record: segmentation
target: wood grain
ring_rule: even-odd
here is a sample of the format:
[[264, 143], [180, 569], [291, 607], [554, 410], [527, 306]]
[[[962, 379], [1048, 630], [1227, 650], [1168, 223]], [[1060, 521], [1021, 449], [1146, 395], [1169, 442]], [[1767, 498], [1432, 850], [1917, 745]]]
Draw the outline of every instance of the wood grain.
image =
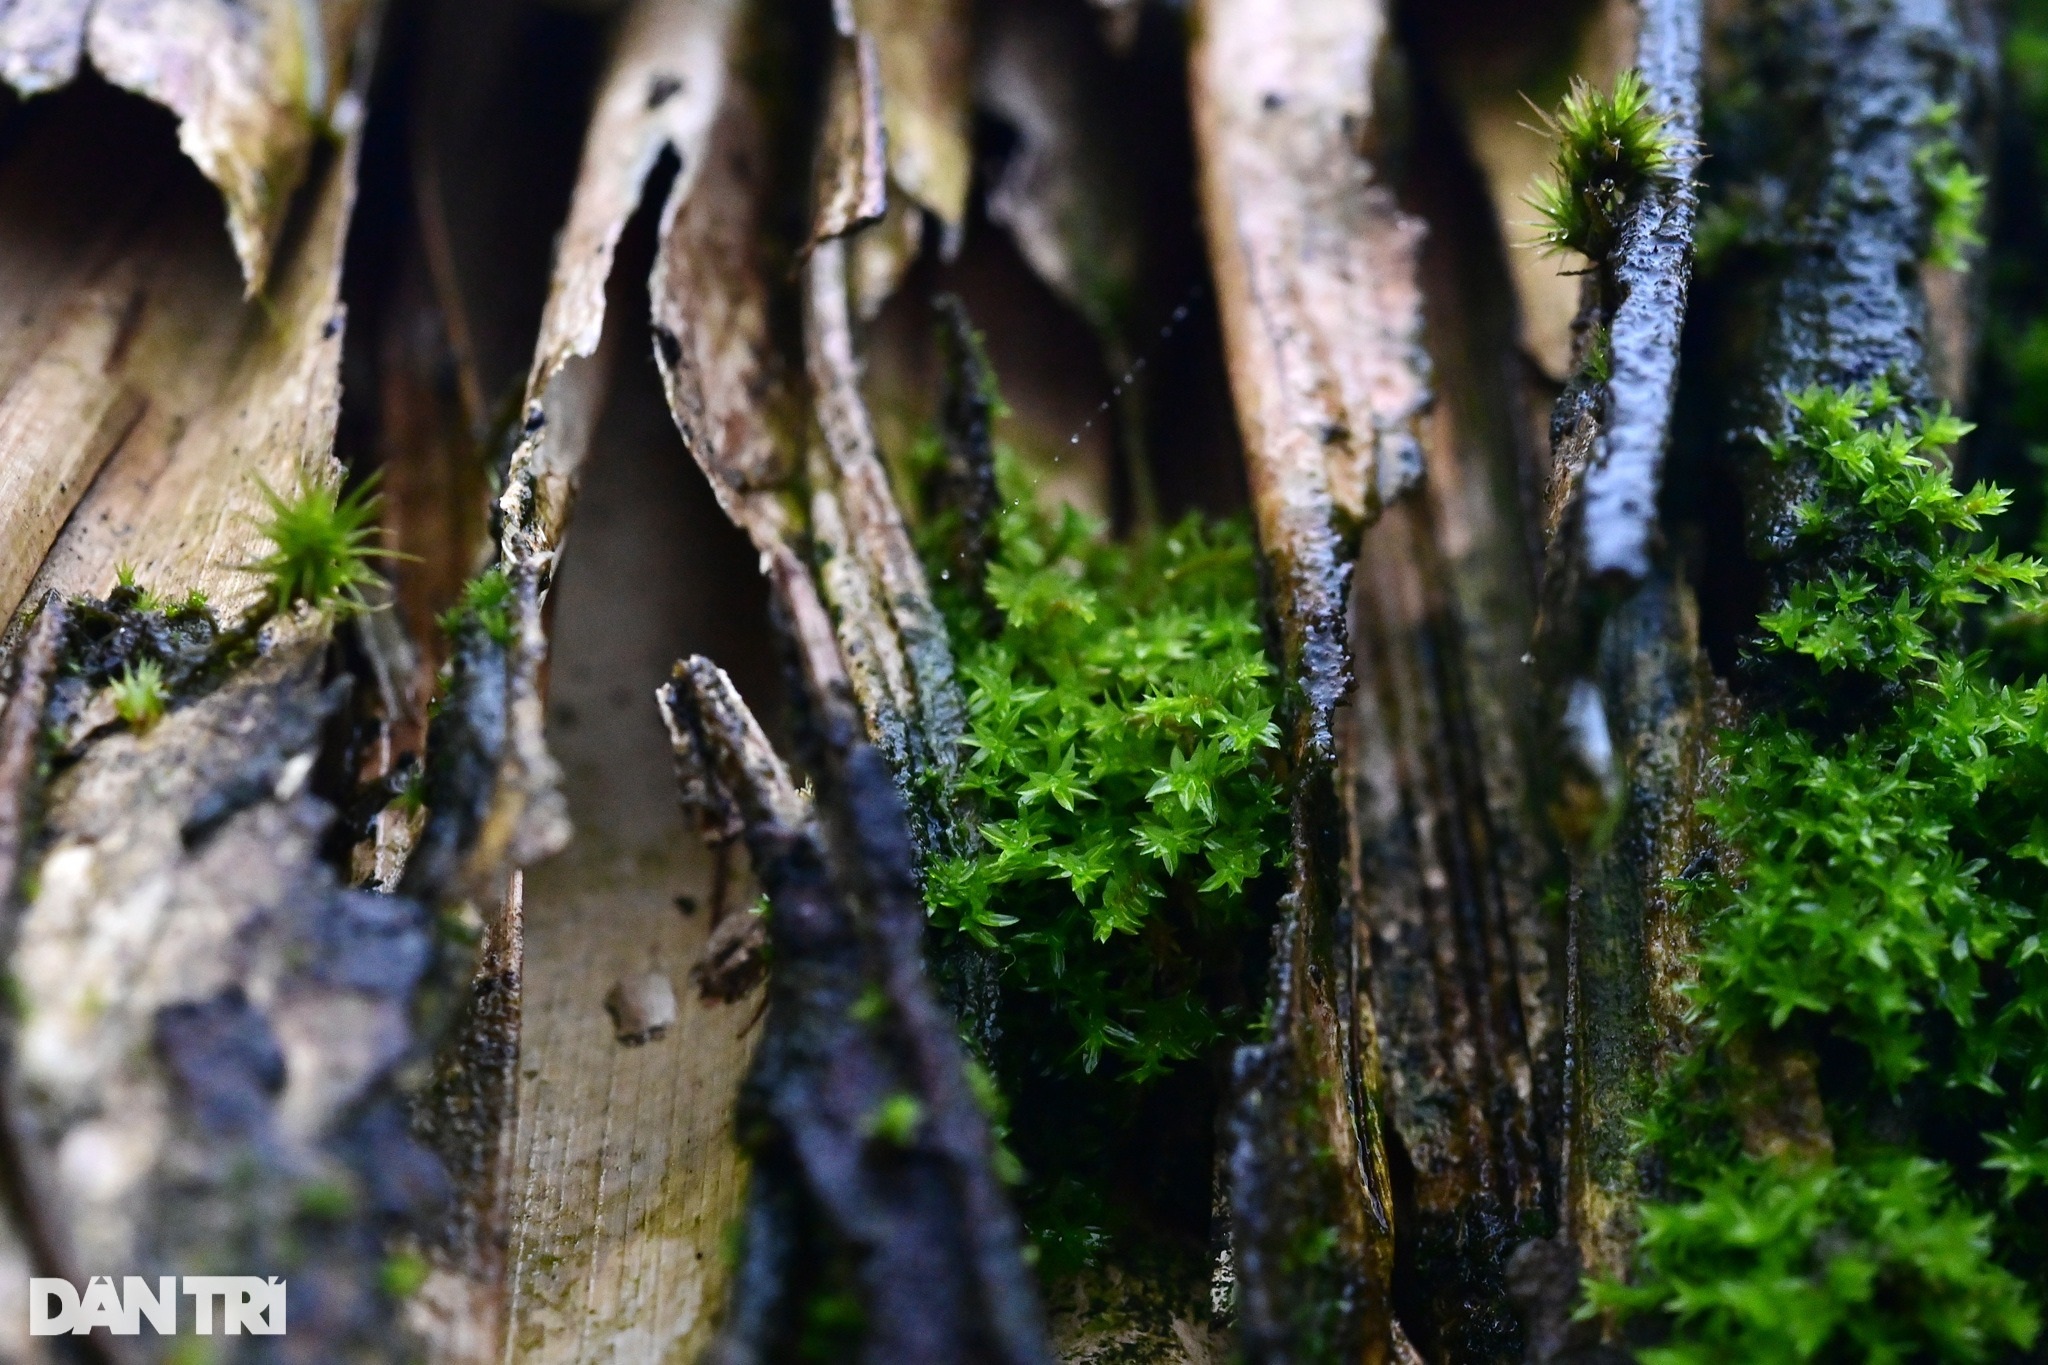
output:
[[[575, 837], [563, 852], [526, 875], [525, 1010], [512, 1187], [510, 1358], [529, 1363], [688, 1361], [706, 1341], [723, 1299], [725, 1234], [744, 1193], [744, 1170], [730, 1130], [734, 1100], [751, 1052], [759, 991], [731, 1005], [704, 1005], [686, 979], [708, 934], [709, 913], [680, 914], [675, 897], [709, 900], [710, 856], [679, 810], [667, 740], [652, 695], [678, 656], [696, 648], [730, 663], [761, 714], [773, 715], [763, 595], [744, 537], [724, 523], [710, 492], [679, 445], [644, 353], [626, 363], [612, 408], [600, 425], [556, 591], [547, 741], [560, 762]], [[680, 1016], [665, 1037], [631, 1049], [616, 1041], [602, 999], [623, 974], [662, 970], [675, 986]], [[617, 317], [643, 317], [644, 299], [613, 301]]]

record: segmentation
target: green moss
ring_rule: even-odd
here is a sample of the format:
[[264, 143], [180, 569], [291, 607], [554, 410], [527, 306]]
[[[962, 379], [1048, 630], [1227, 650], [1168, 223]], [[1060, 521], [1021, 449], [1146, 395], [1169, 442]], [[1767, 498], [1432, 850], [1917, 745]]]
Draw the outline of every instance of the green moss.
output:
[[887, 1145], [902, 1147], [912, 1142], [925, 1118], [925, 1107], [915, 1096], [902, 1092], [888, 1095], [865, 1119], [863, 1126], [868, 1135]]
[[427, 1261], [416, 1252], [404, 1251], [389, 1255], [380, 1267], [379, 1284], [384, 1293], [395, 1300], [409, 1298], [423, 1287], [431, 1272]]
[[114, 709], [120, 719], [138, 733], [146, 733], [162, 718], [170, 698], [162, 665], [153, 659], [141, 659], [130, 662], [109, 685]]
[[1280, 797], [1272, 766], [1279, 739], [1274, 672], [1263, 651], [1253, 547], [1242, 523], [1204, 524], [1195, 518], [1121, 546], [1071, 507], [1057, 517], [1040, 511], [1010, 476], [986, 587], [998, 624], [990, 634], [978, 603], [946, 602], [971, 722], [962, 788], [981, 808], [977, 847], [929, 869], [928, 895], [935, 924], [1001, 954], [1010, 983], [1051, 1000], [1071, 1032], [1071, 1063], [1086, 1073], [1112, 1057], [1120, 1074], [1141, 1082], [1202, 1053], [1233, 1026], [1201, 997], [1200, 943], [1248, 923], [1246, 889], [1283, 847]]
[[1741, 1159], [1702, 1182], [1695, 1201], [1646, 1208], [1641, 1249], [1658, 1276], [1640, 1287], [1600, 1286], [1594, 1304], [1625, 1311], [1667, 1310], [1675, 1326], [1670, 1342], [1637, 1353], [1644, 1365], [1719, 1365], [1723, 1362], [1990, 1360], [2033, 1338], [2038, 1318], [2017, 1280], [1991, 1262], [1990, 1219], [1961, 1208], [1943, 1167], [1921, 1158], [1890, 1157], [1847, 1168]]
[[1967, 269], [1970, 256], [1985, 243], [1979, 230], [1988, 178], [1971, 170], [1952, 134], [1958, 110], [1953, 104], [1940, 104], [1929, 111], [1923, 122], [1939, 134], [1916, 154], [1914, 164], [1930, 207], [1928, 260], [1949, 269]]
[[312, 1182], [300, 1188], [297, 1198], [299, 1214], [309, 1219], [321, 1222], [339, 1222], [349, 1217], [355, 1210], [356, 1202], [354, 1193], [348, 1184], [342, 1181], [329, 1179]]
[[[2048, 1214], [2040, 1182], [2048, 1149], [2048, 955], [2042, 951], [2041, 910], [2048, 902], [2048, 683], [1999, 683], [1985, 654], [1967, 649], [1968, 611], [2008, 602], [2036, 610], [2048, 571], [2039, 561], [1977, 544], [1976, 532], [2006, 504], [2002, 490], [1952, 486], [1946, 449], [1969, 429], [1945, 414], [1910, 414], [1879, 387], [1794, 396], [1791, 431], [1774, 453], [1813, 470], [1818, 494], [1802, 511], [1800, 556], [1752, 646], [1753, 715], [1722, 741], [1726, 789], [1705, 807], [1736, 861], [1681, 886], [1699, 925], [1699, 977], [1692, 994], [1697, 1050], [1664, 1081], [1644, 1129], [1673, 1197], [1647, 1205], [1635, 1284], [1593, 1286], [1594, 1305], [1655, 1320], [1670, 1335], [1656, 1361], [1994, 1359], [2036, 1338], [2044, 1276], [2032, 1235]], [[1733, 1054], [1788, 1050], [1817, 1060], [1829, 1142], [1754, 1156], [1758, 1105], [1726, 1063]]]
[[514, 640], [515, 628], [513, 619], [514, 599], [512, 584], [501, 566], [493, 566], [465, 585], [458, 603], [439, 619], [443, 632], [453, 636], [465, 621], [473, 621], [498, 645], [510, 648]]
[[271, 553], [245, 567], [269, 579], [272, 610], [282, 613], [301, 603], [340, 617], [368, 610], [363, 591], [380, 581], [369, 561], [397, 556], [376, 546], [377, 481], [374, 475], [346, 495], [310, 477], [303, 478], [289, 498], [258, 480], [269, 515], [258, 523], [259, 532], [272, 544]]
[[1555, 114], [1536, 110], [1557, 145], [1550, 177], [1538, 183], [1527, 202], [1542, 216], [1537, 244], [1553, 253], [1577, 252], [1597, 262], [1612, 248], [1625, 208], [1648, 182], [1672, 173], [1674, 145], [1663, 114], [1651, 107], [1651, 91], [1639, 73], [1628, 69], [1617, 76], [1612, 94], [1604, 94], [1581, 78], [1576, 78]]

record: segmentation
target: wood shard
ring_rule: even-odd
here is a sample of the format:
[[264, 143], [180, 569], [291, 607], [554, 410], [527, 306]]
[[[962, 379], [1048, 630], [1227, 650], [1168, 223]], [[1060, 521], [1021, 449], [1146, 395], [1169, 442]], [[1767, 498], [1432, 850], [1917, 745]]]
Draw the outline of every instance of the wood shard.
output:
[[571, 508], [577, 471], [586, 453], [609, 381], [600, 351], [606, 330], [606, 292], [620, 235], [642, 199], [646, 179], [666, 150], [680, 160], [671, 202], [685, 203], [705, 161], [705, 145], [724, 97], [736, 0], [648, 0], [631, 8], [598, 95], [569, 216], [559, 241], [550, 289], [527, 385], [525, 431], [514, 454], [502, 502], [506, 559], [544, 571], [550, 568]]
[[1693, 178], [1700, 158], [1700, 91], [1703, 39], [1702, 0], [1648, 0], [1643, 5], [1635, 58], [1672, 142], [1670, 175], [1650, 185], [1623, 225], [1611, 269], [1615, 299], [1607, 325], [1609, 364], [1605, 412], [1598, 445], [1584, 473], [1580, 530], [1586, 581], [1627, 587], [1640, 583], [1651, 571], [1658, 511], [1678, 380], [1680, 338], [1690, 284], [1693, 228], [1699, 194]]
[[[1229, 1137], [1232, 1235], [1243, 1346], [1253, 1362], [1294, 1360], [1320, 1339], [1358, 1360], [1385, 1361], [1397, 1350], [1391, 1298], [1393, 1195], [1384, 1141], [1377, 1032], [1356, 939], [1336, 929], [1356, 918], [1343, 841], [1333, 714], [1350, 684], [1345, 636], [1348, 574], [1339, 523], [1355, 530], [1410, 485], [1422, 470], [1418, 426], [1428, 397], [1417, 264], [1421, 226], [1401, 212], [1367, 156], [1381, 133], [1373, 83], [1388, 37], [1388, 13], [1374, 0], [1208, 0], [1197, 9], [1190, 73], [1201, 195], [1258, 536], [1272, 570], [1288, 726], [1293, 864], [1275, 945], [1272, 1040], [1240, 1049]], [[1301, 1274], [1292, 1247], [1333, 1228], [1337, 1243], [1315, 1275]]]
[[1418, 423], [1429, 396], [1415, 260], [1423, 227], [1400, 210], [1374, 165], [1382, 121], [1373, 79], [1387, 57], [1388, 15], [1380, 0], [1205, 0], [1198, 10], [1190, 76], [1203, 206], [1233, 388], [1247, 447], [1255, 503], [1265, 488], [1326, 497], [1354, 524], [1367, 520], [1420, 474]]
[[508, 871], [559, 850], [570, 837], [557, 768], [547, 751], [542, 688], [548, 641], [541, 617], [583, 464], [608, 390], [612, 349], [627, 320], [607, 320], [606, 297], [619, 238], [642, 198], [648, 176], [666, 152], [678, 159], [670, 205], [686, 202], [701, 172], [714, 118], [724, 103], [737, 1], [646, 0], [630, 9], [600, 87], [566, 226], [558, 243], [554, 271], [527, 387], [521, 438], [511, 457], [502, 498], [501, 561], [515, 584], [517, 648], [513, 656], [502, 767], [493, 784], [493, 814], [469, 856], [468, 879], [474, 885], [500, 884]]
[[619, 978], [605, 998], [605, 1007], [612, 1019], [616, 1039], [625, 1046], [638, 1046], [663, 1037], [676, 1020], [677, 1008], [674, 988], [667, 974], [659, 971], [646, 971]]
[[881, 220], [889, 204], [881, 84], [873, 38], [863, 34], [836, 45], [826, 91], [826, 113], [818, 150], [812, 244], [846, 235]]
[[27, 302], [0, 319], [0, 501], [9, 506], [9, 535], [0, 548], [0, 613], [50, 592], [105, 592], [119, 563], [134, 568], [139, 582], [172, 596], [201, 589], [224, 618], [255, 602], [263, 587], [243, 566], [261, 555], [262, 482], [281, 490], [340, 477], [331, 453], [338, 411], [342, 334], [338, 276], [354, 194], [357, 141], [350, 139], [307, 192], [307, 228], [274, 270], [266, 306], [246, 304], [204, 184], [155, 152], [133, 110], [102, 92], [83, 88], [57, 96], [0, 173], [0, 292]]
[[968, 0], [854, 0], [852, 8], [859, 30], [873, 39], [881, 94], [881, 119], [886, 132], [889, 175], [896, 185], [956, 233], [964, 225], [972, 168], [970, 140], [971, 52], [971, 15]]
[[263, 290], [292, 200], [327, 126], [348, 135], [359, 116], [359, 99], [349, 89], [357, 46], [372, 6], [364, 0], [330, 0], [314, 6], [289, 0], [23, 0], [0, 13], [0, 76], [26, 96], [44, 93], [72, 82], [84, 57], [111, 83], [162, 104], [179, 118], [179, 145], [221, 193], [248, 295]]

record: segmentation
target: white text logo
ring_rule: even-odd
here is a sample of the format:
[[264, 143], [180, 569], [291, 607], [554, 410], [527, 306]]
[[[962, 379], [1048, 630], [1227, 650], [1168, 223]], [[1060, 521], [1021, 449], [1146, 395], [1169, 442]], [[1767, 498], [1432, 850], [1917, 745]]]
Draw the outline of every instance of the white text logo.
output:
[[[176, 1335], [179, 1330], [179, 1278], [166, 1276], [151, 1281], [137, 1276], [125, 1276], [118, 1291], [110, 1276], [93, 1277], [82, 1294], [69, 1280], [50, 1278], [30, 1279], [29, 1326], [31, 1336], [85, 1334], [102, 1329], [114, 1335], [139, 1335], [145, 1319], [157, 1335]], [[286, 1329], [286, 1282], [279, 1277], [232, 1276], [184, 1276], [181, 1295], [192, 1300], [192, 1330], [199, 1335], [227, 1334], [282, 1335]]]

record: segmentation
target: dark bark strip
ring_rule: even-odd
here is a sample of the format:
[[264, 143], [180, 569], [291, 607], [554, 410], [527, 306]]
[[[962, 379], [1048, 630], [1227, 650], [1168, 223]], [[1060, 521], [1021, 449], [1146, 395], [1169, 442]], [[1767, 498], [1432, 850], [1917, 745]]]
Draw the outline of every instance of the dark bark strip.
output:
[[[809, 712], [820, 807], [816, 820], [758, 742], [758, 730], [721, 673], [704, 659], [688, 660], [667, 692], [666, 705], [703, 749], [707, 769], [741, 812], [749, 854], [769, 900], [768, 929], [774, 960], [763, 1038], [742, 1099], [740, 1132], [754, 1159], [745, 1248], [723, 1332], [710, 1358], [720, 1365], [783, 1359], [826, 1301], [850, 1295], [858, 1323], [838, 1346], [848, 1358], [874, 1363], [1038, 1362], [1051, 1360], [1034, 1289], [1021, 1259], [1021, 1228], [992, 1172], [993, 1138], [964, 1078], [964, 1049], [925, 979], [920, 946], [924, 915], [904, 813], [886, 763], [860, 736], [835, 655], [803, 651], [824, 675]], [[798, 635], [834, 649], [815, 599], [795, 609], [814, 623]]]

